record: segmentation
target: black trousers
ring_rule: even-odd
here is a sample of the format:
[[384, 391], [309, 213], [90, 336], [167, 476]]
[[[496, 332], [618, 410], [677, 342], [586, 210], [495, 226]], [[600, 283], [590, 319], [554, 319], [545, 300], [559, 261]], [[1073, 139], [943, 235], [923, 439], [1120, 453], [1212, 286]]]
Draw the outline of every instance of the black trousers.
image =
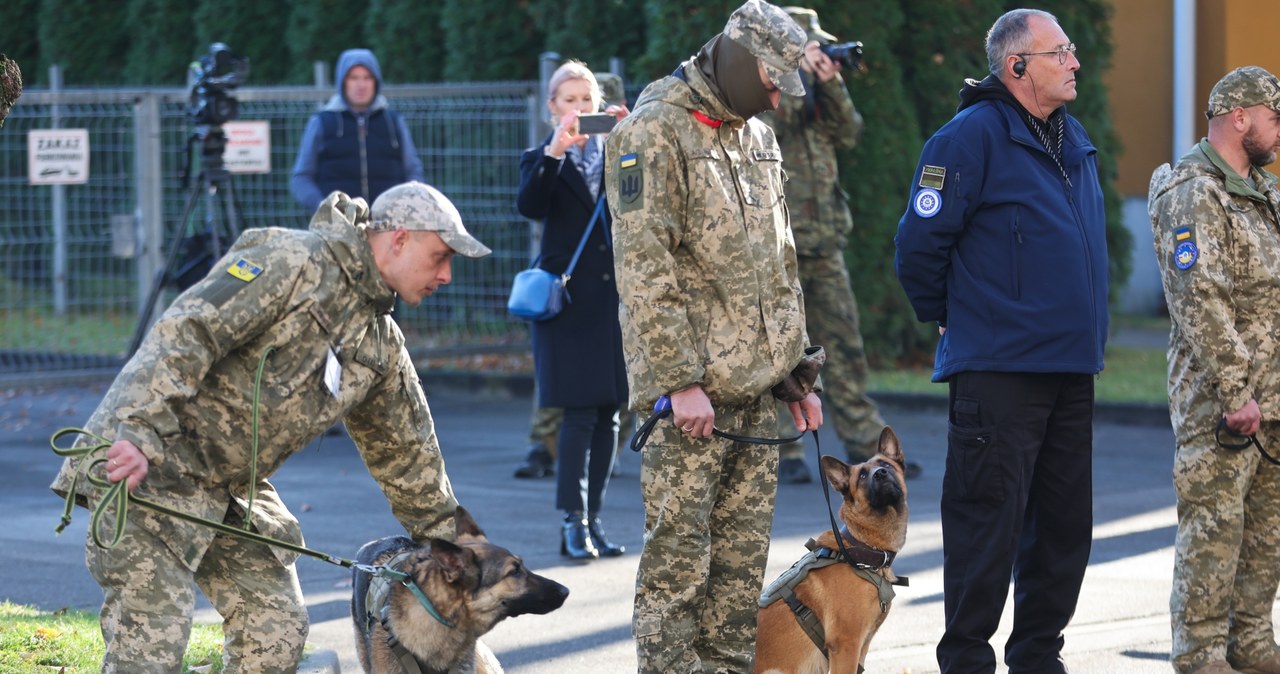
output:
[[1067, 672], [1060, 655], [1064, 640], [1062, 632], [1074, 613], [1091, 548], [1092, 524], [1092, 426], [1095, 387], [1091, 375], [982, 372], [965, 372], [951, 378], [948, 449], [941, 501], [941, 519], [944, 543], [944, 594], [945, 632], [936, 650], [942, 674], [993, 673], [997, 667], [990, 641], [998, 626], [1012, 576], [1014, 587], [1014, 625], [1004, 653], [1010, 674], [1051, 674]]
[[618, 405], [600, 407], [573, 407], [565, 408], [557, 446], [557, 475], [556, 506], [560, 511], [598, 513], [602, 508], [614, 460], [619, 423]]

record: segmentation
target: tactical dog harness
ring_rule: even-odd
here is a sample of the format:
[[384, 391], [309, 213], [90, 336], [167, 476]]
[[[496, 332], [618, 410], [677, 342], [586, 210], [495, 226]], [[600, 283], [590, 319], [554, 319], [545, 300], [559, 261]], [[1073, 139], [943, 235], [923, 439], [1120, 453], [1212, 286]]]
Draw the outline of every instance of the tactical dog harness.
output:
[[[764, 608], [780, 600], [785, 602], [792, 611], [802, 629], [825, 657], [829, 657], [825, 639], [825, 631], [817, 615], [796, 596], [794, 590], [805, 578], [810, 571], [839, 563], [847, 563], [856, 575], [876, 586], [882, 613], [886, 613], [895, 595], [893, 585], [908, 586], [910, 580], [904, 575], [891, 582], [877, 571], [886, 570], [896, 557], [896, 553], [869, 547], [854, 537], [843, 525], [838, 532], [846, 544], [845, 549], [849, 556], [837, 550], [821, 546], [812, 538], [805, 543], [809, 551], [765, 589], [759, 601], [759, 607]], [[858, 672], [862, 673], [863, 667], [859, 664]]]
[[447, 674], [448, 669], [437, 669], [421, 662], [398, 641], [389, 623], [389, 597], [394, 584], [400, 584], [410, 589], [433, 618], [447, 627], [454, 627], [452, 623], [444, 619], [409, 576], [398, 570], [400, 566], [415, 550], [407, 550], [396, 555], [384, 565], [384, 571], [396, 570], [393, 574], [386, 572], [372, 575], [366, 594], [366, 611], [364, 628], [367, 634], [376, 619], [382, 625], [387, 635], [387, 643], [406, 674]]

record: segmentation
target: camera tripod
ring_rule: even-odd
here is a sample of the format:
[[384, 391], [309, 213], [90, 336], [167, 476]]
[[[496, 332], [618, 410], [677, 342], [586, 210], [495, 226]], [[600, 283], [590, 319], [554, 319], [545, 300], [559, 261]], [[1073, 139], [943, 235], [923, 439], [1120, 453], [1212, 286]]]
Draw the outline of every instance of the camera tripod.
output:
[[[181, 292], [203, 278], [240, 233], [239, 220], [230, 172], [225, 167], [222, 156], [226, 146], [226, 137], [221, 125], [198, 125], [188, 140], [182, 178], [183, 188], [189, 183], [193, 144], [199, 141], [201, 148], [201, 170], [191, 185], [179, 224], [162, 268], [157, 271], [130, 345], [127, 357], [134, 356], [150, 326], [151, 319], [161, 292], [166, 287], [175, 287]], [[203, 228], [198, 230], [192, 220], [196, 205], [203, 195], [204, 206]], [[219, 211], [226, 217], [219, 218]]]

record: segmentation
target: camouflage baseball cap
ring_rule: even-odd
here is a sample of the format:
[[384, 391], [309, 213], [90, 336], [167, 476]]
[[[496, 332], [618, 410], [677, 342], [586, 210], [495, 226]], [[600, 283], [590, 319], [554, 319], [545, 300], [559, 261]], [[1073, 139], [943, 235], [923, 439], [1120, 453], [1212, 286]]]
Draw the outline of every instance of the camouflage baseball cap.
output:
[[785, 93], [798, 97], [804, 95], [804, 88], [797, 70], [803, 57], [803, 49], [806, 42], [805, 31], [780, 8], [761, 0], [748, 0], [732, 13], [723, 31], [724, 35], [749, 51], [763, 63], [765, 70], [771, 81]]
[[371, 207], [369, 230], [375, 231], [390, 231], [400, 228], [412, 231], [433, 231], [457, 253], [470, 258], [478, 258], [491, 254], [491, 250], [469, 234], [464, 226], [459, 212], [447, 197], [433, 187], [420, 182], [409, 182], [392, 187], [377, 197]]
[[1256, 66], [1244, 66], [1231, 71], [1216, 83], [1210, 93], [1206, 117], [1210, 118], [1227, 113], [1238, 107], [1245, 108], [1257, 105], [1264, 105], [1273, 111], [1280, 112], [1280, 80], [1263, 68]]
[[787, 6], [782, 9], [806, 31], [808, 40], [816, 41], [822, 44], [830, 44], [840, 41], [835, 36], [823, 30], [820, 25], [817, 13], [813, 9], [795, 6]]

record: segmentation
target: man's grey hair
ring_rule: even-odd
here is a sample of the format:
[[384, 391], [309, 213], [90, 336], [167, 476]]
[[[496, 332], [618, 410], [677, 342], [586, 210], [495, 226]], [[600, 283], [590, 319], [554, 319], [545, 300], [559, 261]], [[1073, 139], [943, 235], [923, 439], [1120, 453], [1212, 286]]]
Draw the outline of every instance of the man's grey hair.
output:
[[1033, 16], [1038, 16], [1058, 24], [1056, 17], [1050, 13], [1042, 10], [1024, 8], [1012, 10], [999, 17], [988, 32], [986, 39], [986, 51], [990, 74], [999, 77], [1003, 71], [1005, 59], [1011, 55], [1030, 51], [1034, 39], [1028, 26], [1028, 19]]

